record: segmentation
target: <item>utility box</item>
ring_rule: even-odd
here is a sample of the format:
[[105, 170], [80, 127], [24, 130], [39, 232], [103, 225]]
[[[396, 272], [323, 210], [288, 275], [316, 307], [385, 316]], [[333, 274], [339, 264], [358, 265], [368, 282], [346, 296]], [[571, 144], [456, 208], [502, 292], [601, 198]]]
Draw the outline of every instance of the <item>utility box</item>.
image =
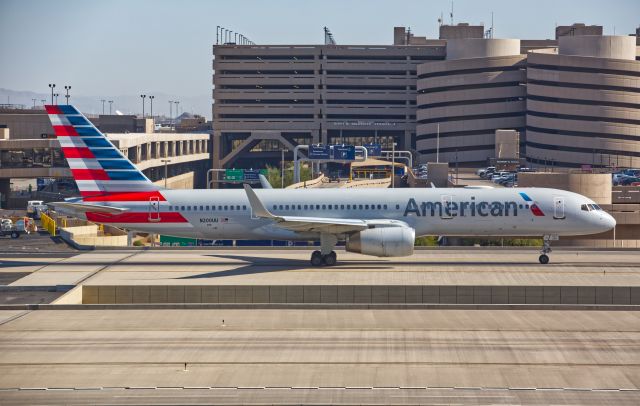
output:
[[427, 162], [427, 177], [428, 187], [433, 183], [437, 187], [448, 187], [448, 178], [449, 166], [448, 162], [443, 163], [431, 162]]
[[519, 147], [520, 149], [519, 133], [517, 130], [509, 129], [510, 130], [499, 129], [495, 131], [495, 151], [494, 158], [491, 165], [496, 166], [496, 170], [515, 170], [520, 166]]

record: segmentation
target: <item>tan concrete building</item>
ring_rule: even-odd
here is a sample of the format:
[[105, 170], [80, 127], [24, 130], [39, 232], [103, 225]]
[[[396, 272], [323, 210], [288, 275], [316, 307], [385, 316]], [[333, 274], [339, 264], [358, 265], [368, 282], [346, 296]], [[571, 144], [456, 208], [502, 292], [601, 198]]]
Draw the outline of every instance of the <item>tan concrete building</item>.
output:
[[416, 86], [417, 66], [426, 61], [444, 59], [445, 48], [442, 41], [434, 40], [429, 45], [409, 46], [352, 46], [330, 45], [296, 46], [218, 45], [213, 47], [214, 59], [213, 91], [214, 167], [254, 167], [259, 163], [278, 164], [282, 147], [288, 150], [287, 159], [292, 159], [290, 154], [296, 144], [323, 143], [344, 143], [361, 145], [368, 142], [380, 142], [384, 149], [390, 149], [392, 142], [396, 142], [399, 149], [410, 149], [415, 138]]
[[440, 161], [457, 162], [468, 166], [485, 164], [495, 154], [495, 131], [499, 129], [516, 129], [522, 133], [525, 129], [526, 93], [526, 56], [520, 54], [520, 40], [469, 38], [447, 41], [447, 60], [423, 64], [418, 67], [418, 103], [416, 148], [420, 154], [420, 162], [435, 161], [439, 142]]
[[279, 164], [283, 147], [288, 151], [285, 160], [291, 160], [290, 152], [297, 144], [320, 143], [344, 143], [360, 145], [372, 142], [380, 142], [385, 150], [395, 141], [398, 148], [417, 151], [416, 162], [434, 161], [439, 138], [440, 159], [466, 166], [480, 166], [488, 163], [495, 150], [495, 130], [512, 128], [520, 133], [520, 157], [529, 157], [533, 164], [577, 167], [587, 164], [598, 166], [640, 166], [637, 160], [638, 68], [637, 37], [602, 36], [602, 27], [579, 24], [556, 27], [557, 39], [531, 40], [482, 38], [486, 35], [483, 26], [441, 25], [439, 40], [419, 37], [403, 27], [394, 27], [393, 45], [374, 46], [318, 45], [259, 46], [234, 44], [214, 46], [213, 83], [214, 168], [251, 167]]
[[566, 36], [559, 39], [558, 54], [531, 52], [527, 59], [527, 123], [526, 154], [529, 161], [536, 164], [551, 163], [556, 166], [567, 167], [579, 167], [586, 164], [595, 167], [640, 167], [640, 62], [636, 60], [636, 38], [629, 36]]

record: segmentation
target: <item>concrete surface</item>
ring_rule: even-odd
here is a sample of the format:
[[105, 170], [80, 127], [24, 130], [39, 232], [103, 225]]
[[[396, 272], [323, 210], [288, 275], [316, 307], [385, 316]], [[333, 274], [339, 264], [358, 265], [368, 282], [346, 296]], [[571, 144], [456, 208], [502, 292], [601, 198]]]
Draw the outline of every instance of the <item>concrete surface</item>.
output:
[[382, 286], [399, 285], [536, 286], [640, 286], [640, 251], [602, 251], [556, 250], [551, 255], [551, 263], [547, 265], [538, 264], [538, 250], [470, 249], [461, 250], [422, 250], [407, 258], [377, 258], [338, 251], [338, 265], [330, 268], [314, 268], [309, 265], [310, 250], [233, 250], [136, 251], [101, 252], [82, 254], [45, 267], [32, 276], [31, 282], [35, 283], [40, 276], [44, 285], [58, 273], [73, 272], [90, 272], [101, 266], [103, 270], [85, 282], [86, 285], [199, 285], [378, 285]]
[[186, 402], [233, 403], [350, 403], [589, 404], [638, 404], [640, 400], [640, 312], [570, 311], [345, 310], [224, 310], [33, 311], [29, 312], [0, 312], [0, 320], [13, 319], [0, 325], [0, 403], [182, 403]]

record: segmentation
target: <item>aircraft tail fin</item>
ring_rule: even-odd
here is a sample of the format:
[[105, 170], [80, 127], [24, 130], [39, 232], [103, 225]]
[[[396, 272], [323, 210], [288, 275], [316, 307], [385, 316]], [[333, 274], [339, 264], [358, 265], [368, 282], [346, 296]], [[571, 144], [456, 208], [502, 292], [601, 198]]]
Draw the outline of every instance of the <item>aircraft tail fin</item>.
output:
[[60, 143], [62, 151], [68, 163], [75, 181], [83, 197], [121, 193], [153, 191], [160, 190], [158, 186], [154, 184], [112, 144], [110, 140], [103, 134], [82, 114], [73, 105], [47, 105], [45, 107], [51, 121], [56, 136]]

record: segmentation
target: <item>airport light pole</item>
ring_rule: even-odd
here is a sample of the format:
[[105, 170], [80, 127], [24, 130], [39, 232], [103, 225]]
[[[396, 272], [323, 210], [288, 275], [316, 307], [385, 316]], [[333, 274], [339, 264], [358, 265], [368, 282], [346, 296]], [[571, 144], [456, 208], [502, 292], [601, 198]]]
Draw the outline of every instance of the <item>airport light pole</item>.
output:
[[105, 102], [106, 100], [104, 99], [99, 100], [102, 102], [102, 115], [106, 114], [105, 113]]
[[70, 84], [69, 86], [65, 85], [64, 88], [66, 92], [65, 99], [66, 97], [66, 103], [68, 106], [69, 102], [69, 97], [70, 99], [69, 91], [71, 88]]
[[156, 97], [152, 95], [149, 96], [150, 102], [150, 111], [151, 117], [153, 120], [153, 99]]
[[145, 100], [146, 96], [145, 94], [141, 94], [140, 96], [142, 100], [142, 116], [144, 119], [145, 115]]
[[110, 100], [108, 101], [109, 105], [109, 110], [111, 116], [112, 114], [112, 108], [113, 100]]
[[392, 183], [391, 181], [392, 188], [395, 188], [395, 153], [396, 141], [392, 142], [392, 159], [391, 178]]
[[164, 176], [164, 184], [165, 190], [167, 187], [167, 175], [168, 173], [167, 168], [167, 164], [172, 161], [169, 159], [161, 159], [161, 162], [164, 163], [164, 169], [165, 167]]
[[436, 162], [439, 163], [439, 148], [440, 140], [439, 142], [440, 136], [440, 127], [438, 122], [437, 127], [437, 133], [436, 152]]
[[48, 85], [51, 90], [51, 103], [53, 106], [54, 100], [54, 89], [56, 85], [50, 83]]
[[58, 102], [58, 99], [59, 93], [56, 93], [54, 94], [55, 98], [55, 103], [57, 106]]
[[33, 107], [35, 110], [36, 100], [35, 98], [34, 98], [32, 99], [33, 103]]
[[175, 115], [176, 113], [176, 119], [178, 118], [179, 114], [179, 105], [180, 101], [174, 101], [174, 102], [176, 105], [176, 110]]

